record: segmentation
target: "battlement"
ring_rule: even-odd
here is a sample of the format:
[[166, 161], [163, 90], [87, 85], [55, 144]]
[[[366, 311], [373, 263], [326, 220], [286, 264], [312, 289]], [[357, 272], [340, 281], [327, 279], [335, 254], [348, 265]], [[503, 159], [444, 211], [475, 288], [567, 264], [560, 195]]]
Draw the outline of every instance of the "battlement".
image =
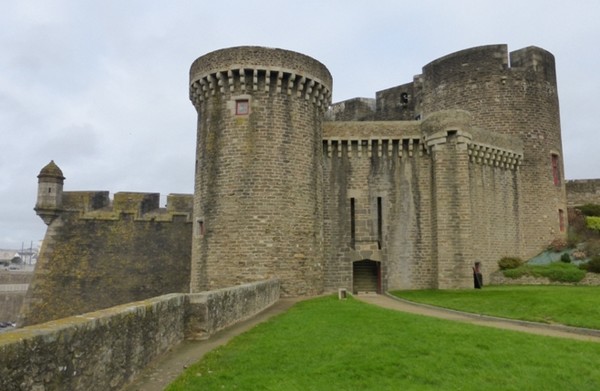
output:
[[325, 110], [331, 102], [331, 95], [332, 77], [325, 66], [312, 58], [299, 53], [285, 50], [259, 47], [239, 47], [214, 51], [199, 58], [192, 64], [190, 72], [190, 99], [195, 105], [218, 93], [223, 94], [244, 94], [261, 91], [272, 94], [285, 94], [310, 101]]
[[554, 86], [556, 86], [556, 80], [555, 57], [549, 52], [536, 46], [531, 46], [510, 53], [510, 66], [513, 71], [519, 70], [519, 69], [532, 72], [543, 75], [543, 78]]
[[114, 200], [110, 200], [108, 191], [73, 191], [63, 193], [63, 210], [70, 212], [80, 212], [83, 219], [111, 220], [117, 220], [127, 216], [135, 220], [150, 221], [170, 221], [179, 216], [191, 221], [191, 217], [193, 201], [193, 195], [181, 194], [168, 194], [167, 199], [167, 205], [163, 208], [159, 207], [160, 193], [119, 192], [114, 195]]

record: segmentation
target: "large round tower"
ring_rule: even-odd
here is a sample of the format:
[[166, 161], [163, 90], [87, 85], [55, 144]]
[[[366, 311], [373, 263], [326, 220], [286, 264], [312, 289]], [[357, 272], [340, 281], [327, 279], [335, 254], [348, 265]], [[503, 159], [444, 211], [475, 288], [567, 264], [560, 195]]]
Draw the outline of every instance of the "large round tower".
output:
[[332, 78], [326, 67], [310, 57], [291, 51], [259, 47], [236, 47], [212, 52], [199, 58], [192, 64], [190, 72], [190, 97], [198, 113], [194, 209], [191, 292], [215, 289], [270, 278], [280, 278], [283, 295], [304, 295], [320, 293], [323, 289], [322, 264], [323, 251], [322, 170], [322, 121], [331, 97]]
[[523, 143], [524, 159], [520, 167], [520, 183], [515, 185], [522, 189], [519, 196], [520, 236], [528, 239], [522, 241], [522, 249], [514, 249], [523, 257], [529, 257], [538, 253], [555, 238], [566, 236], [566, 194], [564, 180], [559, 109], [554, 56], [542, 48], [529, 47], [509, 53], [506, 45], [490, 45], [468, 49], [445, 56], [430, 63], [423, 68], [423, 74], [416, 78], [420, 88], [417, 98], [417, 112], [424, 117], [439, 110], [460, 109], [469, 111], [472, 115], [472, 125], [496, 132], [518, 137]]

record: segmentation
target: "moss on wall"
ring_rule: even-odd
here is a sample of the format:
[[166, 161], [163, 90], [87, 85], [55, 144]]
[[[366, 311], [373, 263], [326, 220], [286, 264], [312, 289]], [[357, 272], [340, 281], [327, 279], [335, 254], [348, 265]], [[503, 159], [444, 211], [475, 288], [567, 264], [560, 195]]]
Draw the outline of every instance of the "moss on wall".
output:
[[191, 223], [177, 219], [173, 221], [137, 220], [127, 216], [117, 220], [97, 220], [81, 219], [77, 213], [65, 214], [49, 228], [45, 241], [46, 250], [42, 251], [35, 275], [27, 295], [20, 324], [29, 325], [157, 296], [168, 293], [189, 291], [191, 239]]

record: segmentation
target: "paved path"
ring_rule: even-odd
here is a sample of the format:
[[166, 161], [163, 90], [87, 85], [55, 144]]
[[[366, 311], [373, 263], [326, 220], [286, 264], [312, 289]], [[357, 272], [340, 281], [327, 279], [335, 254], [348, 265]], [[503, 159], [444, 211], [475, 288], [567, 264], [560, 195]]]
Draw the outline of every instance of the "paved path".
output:
[[511, 330], [547, 336], [566, 338], [587, 341], [600, 342], [600, 330], [589, 329], [565, 326], [556, 324], [547, 324], [500, 318], [445, 309], [428, 305], [415, 303], [385, 295], [368, 294], [355, 296], [358, 300], [385, 308], [405, 312], [484, 326]]
[[[208, 352], [226, 343], [234, 337], [276, 315], [284, 312], [301, 299], [281, 299], [271, 307], [250, 319], [230, 327], [217, 333], [207, 340], [201, 341], [185, 341], [165, 354], [144, 370], [135, 382], [127, 387], [122, 391], [161, 391], [178, 376], [190, 365], [199, 360]], [[415, 303], [385, 295], [366, 294], [353, 296], [358, 300], [384, 308], [421, 315], [484, 326], [512, 330], [553, 337], [557, 337], [596, 342], [600, 342], [600, 330], [596, 330], [513, 320], [466, 313]]]

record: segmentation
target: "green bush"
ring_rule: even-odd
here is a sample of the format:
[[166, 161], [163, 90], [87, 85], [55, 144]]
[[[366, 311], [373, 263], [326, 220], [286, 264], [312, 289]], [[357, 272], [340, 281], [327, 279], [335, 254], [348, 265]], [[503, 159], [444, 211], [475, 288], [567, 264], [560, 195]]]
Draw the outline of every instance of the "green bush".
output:
[[580, 266], [589, 272], [596, 273], [600, 273], [600, 255], [597, 255], [593, 257], [586, 263]]
[[569, 254], [567, 253], [563, 253], [561, 256], [560, 261], [564, 263], [571, 263], [571, 258]]
[[499, 268], [502, 270], [514, 269], [517, 268], [523, 264], [523, 260], [517, 257], [502, 257], [498, 262]]
[[586, 273], [586, 271], [581, 269], [576, 265], [559, 262], [555, 262], [547, 265], [523, 265], [515, 269], [504, 270], [503, 275], [509, 278], [518, 278], [523, 276], [544, 277], [548, 278], [550, 281], [561, 282], [578, 282], [582, 280]]
[[576, 207], [576, 209], [580, 210], [584, 215], [589, 216], [600, 216], [600, 205], [596, 204], [587, 204], [580, 206]]
[[600, 231], [600, 217], [594, 216], [587, 216], [586, 219], [586, 227], [593, 230], [598, 231]]

